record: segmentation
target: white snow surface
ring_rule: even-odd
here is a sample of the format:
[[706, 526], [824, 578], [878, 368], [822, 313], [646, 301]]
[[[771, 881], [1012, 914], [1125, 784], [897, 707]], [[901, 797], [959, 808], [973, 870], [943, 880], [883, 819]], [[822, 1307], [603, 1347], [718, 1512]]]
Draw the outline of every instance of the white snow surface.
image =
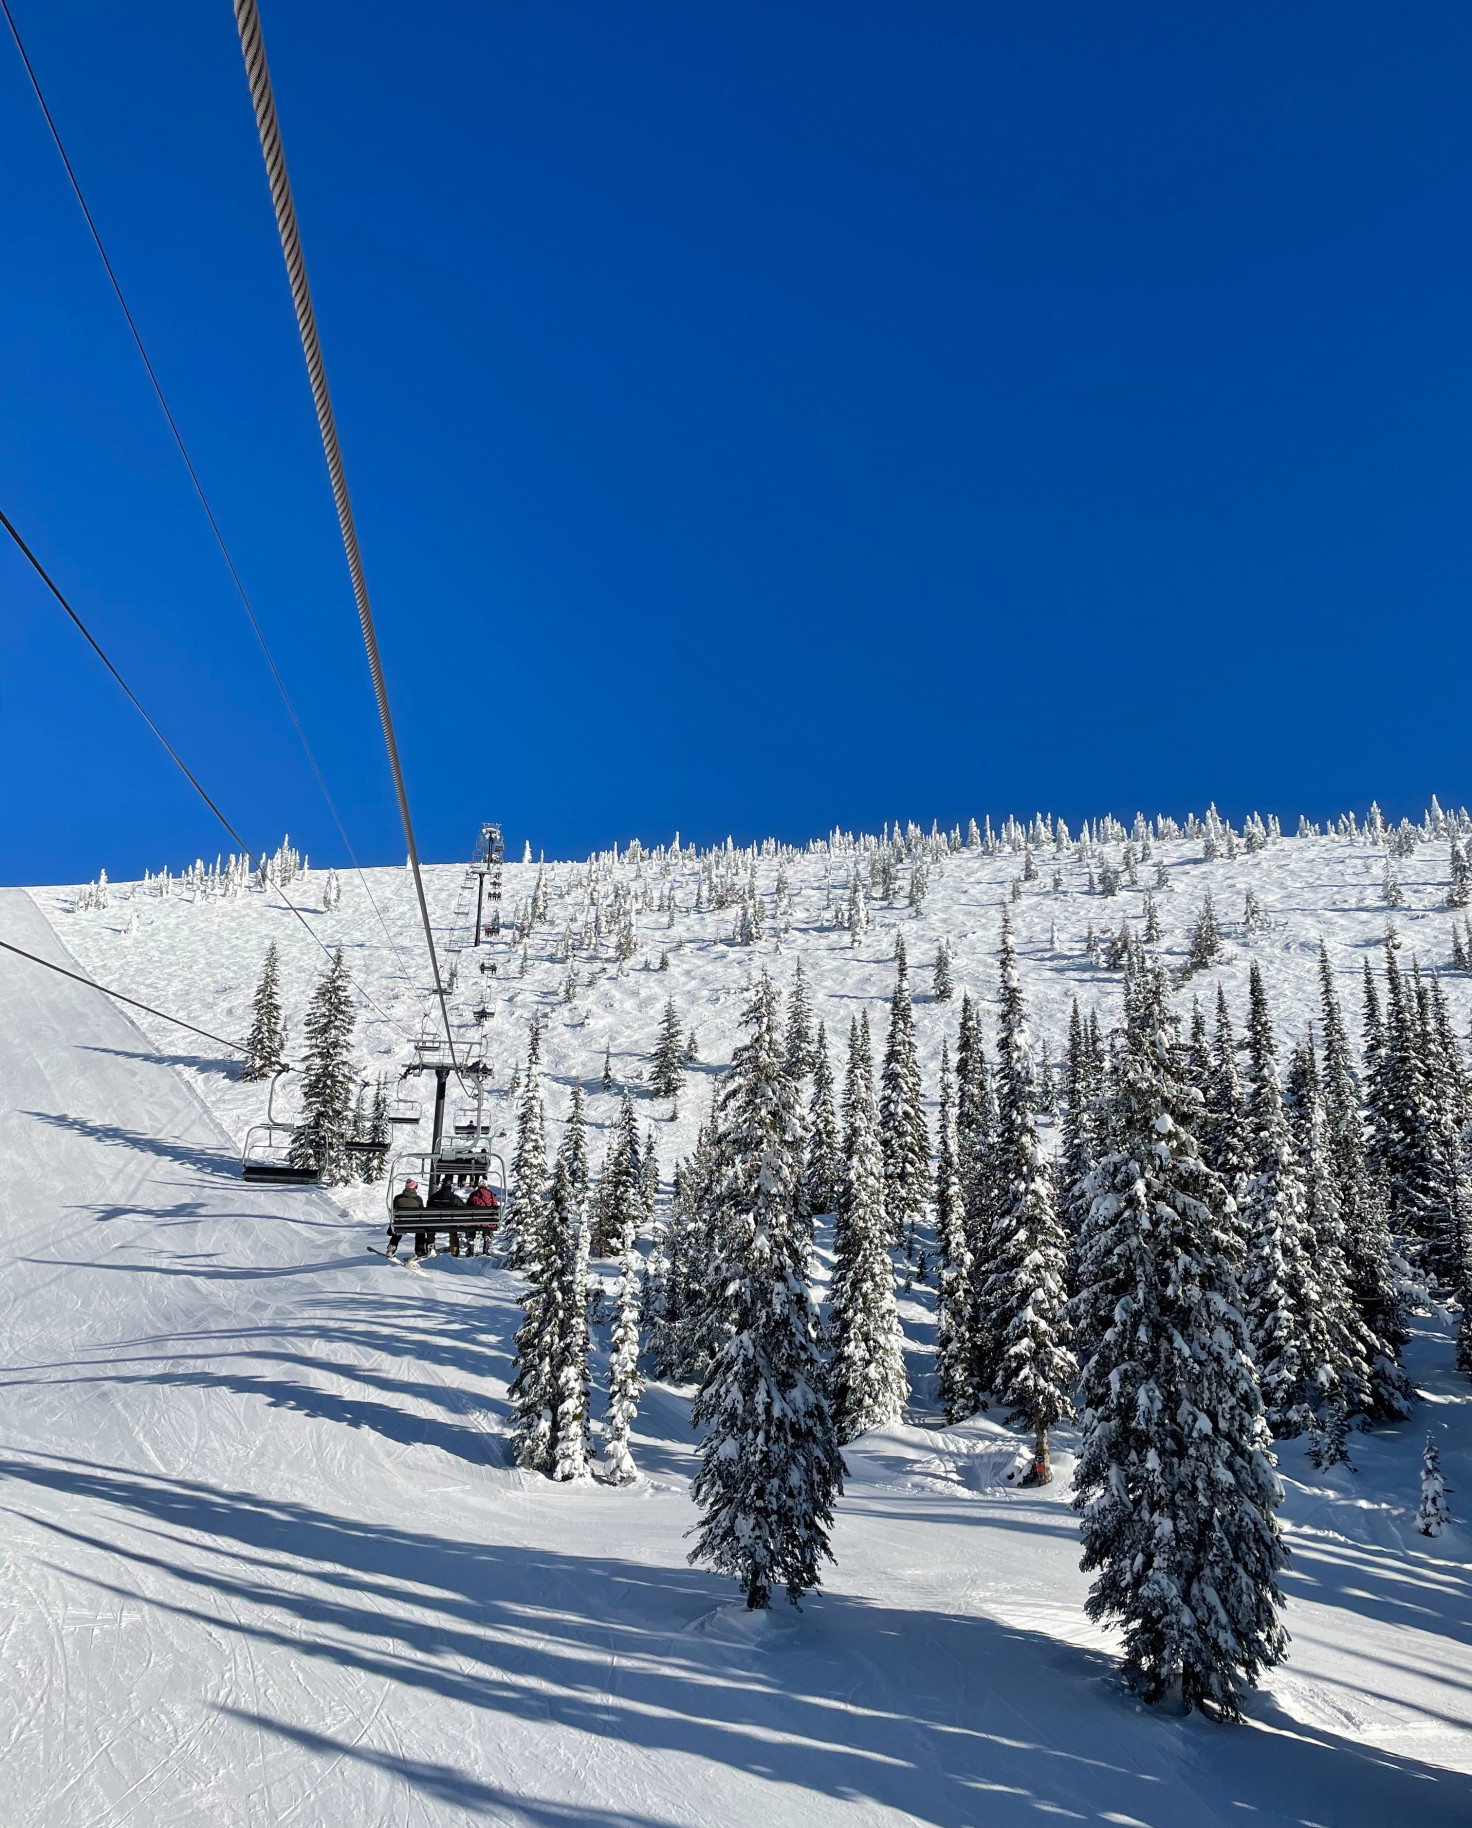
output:
[[[1048, 1491], [1015, 1489], [1025, 1443], [992, 1418], [944, 1429], [934, 1412], [929, 1291], [902, 1296], [914, 1393], [907, 1421], [853, 1444], [825, 1585], [801, 1610], [746, 1615], [729, 1582], [688, 1564], [691, 1391], [651, 1383], [633, 1433], [638, 1484], [556, 1486], [508, 1466], [506, 1389], [519, 1279], [481, 1258], [392, 1267], [365, 1248], [382, 1242], [382, 1187], [275, 1190], [241, 1183], [238, 1147], [265, 1100], [216, 1047], [7, 954], [3, 1116], [4, 1640], [6, 1819], [9, 1824], [519, 1824], [1024, 1823], [1043, 1815], [1110, 1824], [1467, 1824], [1472, 1810], [1472, 1389], [1454, 1373], [1448, 1317], [1422, 1316], [1408, 1359], [1423, 1398], [1406, 1424], [1352, 1439], [1354, 1471], [1312, 1472], [1298, 1443], [1283, 1445], [1291, 1650], [1236, 1728], [1141, 1709], [1117, 1682], [1113, 1636], [1085, 1620], [1066, 1430]], [[532, 936], [526, 977], [503, 942], [493, 987], [465, 949], [455, 1009], [461, 1027], [488, 987], [498, 1129], [511, 1129], [506, 1089], [539, 1013], [553, 1142], [573, 1082], [585, 1085], [594, 1126], [611, 1123], [619, 1096], [599, 1089], [605, 1044], [656, 1133], [666, 1182], [735, 1043], [746, 978], [760, 962], [784, 985], [798, 956], [840, 1067], [850, 1014], [867, 1005], [881, 1047], [895, 927], [908, 941], [922, 1070], [933, 1101], [940, 1043], [969, 987], [991, 1030], [1000, 908], [1019, 861], [964, 852], [933, 868], [924, 914], [870, 903], [874, 925], [858, 949], [823, 920], [825, 858], [791, 861], [792, 931], [749, 948], [729, 943], [734, 912], [641, 915], [637, 958], [560, 999], [567, 964], [553, 954], [587, 866], [550, 865], [552, 923]], [[266, 941], [277, 939], [293, 1036], [324, 956], [276, 893], [161, 901], [113, 884], [109, 908], [72, 913], [73, 890], [0, 891], [5, 938], [223, 1035], [243, 1035]], [[1380, 849], [1339, 839], [1302, 839], [1208, 865], [1195, 845], [1168, 845], [1162, 955], [1176, 961], [1207, 885], [1229, 936], [1229, 958], [1193, 985], [1208, 1008], [1220, 975], [1241, 1026], [1249, 956], [1262, 962], [1283, 1051], [1316, 1013], [1317, 942], [1326, 938], [1353, 1028], [1362, 960], [1384, 937]], [[409, 1061], [429, 981], [406, 872], [368, 871], [408, 979], [353, 875], [327, 915], [316, 870], [287, 890], [384, 1013], [362, 1010], [357, 1055], [366, 1072]], [[1059, 1059], [1070, 998], [1112, 1016], [1119, 979], [1082, 959], [1085, 922], [1107, 935], [1141, 900], [1085, 896], [1080, 865], [1039, 853], [1040, 878], [1011, 906], [1034, 1036]], [[1399, 864], [1403, 954], [1445, 968], [1451, 948], [1444, 841]], [[677, 1120], [641, 1088], [667, 995], [700, 1041]], [[1439, 1441], [1454, 1522], [1434, 1541], [1413, 1528], [1426, 1430]], [[426, 872], [441, 942], [468, 938], [463, 867]], [[942, 935], [952, 941], [957, 1003], [929, 1000], [929, 968]], [[1253, 937], [1232, 926], [1251, 885], [1274, 923]], [[1458, 1034], [1468, 1027], [1469, 980], [1445, 976]], [[506, 910], [529, 892], [535, 868], [507, 866]], [[684, 863], [680, 907], [694, 905], [694, 866]]]

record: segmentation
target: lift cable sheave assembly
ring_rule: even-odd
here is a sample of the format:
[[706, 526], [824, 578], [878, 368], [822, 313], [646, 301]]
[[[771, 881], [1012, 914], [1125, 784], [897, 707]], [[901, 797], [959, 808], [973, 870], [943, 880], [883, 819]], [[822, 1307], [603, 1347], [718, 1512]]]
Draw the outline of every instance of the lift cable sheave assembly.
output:
[[[260, 871], [265, 861], [253, 852], [221, 809], [166, 737], [7, 515], [0, 509], [0, 523], [50, 592], [66, 613], [181, 772], [252, 866]], [[277, 890], [286, 906], [328, 958], [334, 956], [331, 950], [306, 920], [303, 912], [278, 885]], [[393, 1027], [400, 1026], [349, 973], [349, 980], [368, 1005]]]
[[336, 827], [406, 981], [408, 975], [392, 935], [353, 848], [249, 598], [243, 582], [140, 333], [84, 195], [7, 0], [0, 0], [15, 45], [73, 192], [164, 417], [281, 698]]
[[434, 983], [451, 1061], [456, 1059], [446, 991], [441, 976], [408, 799], [330, 395], [270, 79], [256, 0], [234, 0], [234, 11], [284, 258], [352, 585], [412, 871]]

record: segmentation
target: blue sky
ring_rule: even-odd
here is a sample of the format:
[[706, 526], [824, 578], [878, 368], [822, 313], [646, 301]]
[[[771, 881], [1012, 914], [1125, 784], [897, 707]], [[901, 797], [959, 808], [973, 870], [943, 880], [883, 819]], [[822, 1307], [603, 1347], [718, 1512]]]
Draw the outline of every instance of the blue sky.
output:
[[[805, 836], [894, 818], [1221, 808], [1323, 816], [1376, 797], [1392, 813], [1472, 799], [1466, 710], [1472, 570], [1472, 12], [1465, 5], [1125, 6], [448, 4], [431, 8], [263, 3], [266, 38], [423, 852], [462, 857], [483, 817], [557, 855], [629, 838]], [[11, 0], [68, 149], [360, 856], [388, 862], [403, 852], [227, 3]], [[195, 768], [254, 842], [291, 837], [325, 863], [342, 849], [239, 609], [9, 43], [0, 41], [0, 147], [6, 195], [0, 499]], [[213, 856], [224, 839], [13, 551], [0, 552], [6, 801], [0, 879], [62, 881]]]

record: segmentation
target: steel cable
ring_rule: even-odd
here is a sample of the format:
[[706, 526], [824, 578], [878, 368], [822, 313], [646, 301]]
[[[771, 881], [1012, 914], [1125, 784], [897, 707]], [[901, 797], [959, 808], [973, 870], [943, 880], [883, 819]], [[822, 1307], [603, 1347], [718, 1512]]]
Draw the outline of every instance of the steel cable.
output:
[[395, 942], [350, 841], [253, 608], [240, 575], [142, 339], [65, 148], [7, 0], [0, 0], [12, 37], [64, 169], [159, 404], [260, 647], [330, 813], [406, 983], [410, 978]]
[[362, 633], [400, 813], [449, 1054], [458, 1071], [445, 987], [442, 981], [398, 747], [325, 369], [255, 0], [234, 0], [234, 11], [284, 258]]
[[[254, 853], [160, 729], [6, 514], [0, 509], [0, 523], [57, 601], [65, 611], [173, 761], [250, 863], [264, 877], [264, 860]], [[305, 915], [286, 894], [283, 886], [279, 882], [274, 886], [285, 904], [330, 960], [332, 951], [305, 919]], [[402, 1026], [382, 1008], [357, 981], [347, 974], [358, 993], [382, 1018], [403, 1033]]]
[[0, 948], [15, 954], [113, 998], [242, 1054], [248, 1052], [243, 1044], [228, 1040], [163, 1012], [81, 975], [0, 939]]

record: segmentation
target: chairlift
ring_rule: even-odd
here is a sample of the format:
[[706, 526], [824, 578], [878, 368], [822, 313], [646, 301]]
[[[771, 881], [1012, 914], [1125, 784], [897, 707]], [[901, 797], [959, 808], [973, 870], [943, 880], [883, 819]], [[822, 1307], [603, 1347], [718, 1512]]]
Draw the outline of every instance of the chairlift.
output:
[[295, 1069], [284, 1064], [273, 1074], [268, 1095], [267, 1119], [247, 1130], [242, 1151], [241, 1174], [245, 1181], [277, 1185], [308, 1185], [320, 1183], [320, 1172], [318, 1168], [293, 1165], [288, 1159], [291, 1138], [296, 1126], [274, 1118], [274, 1095], [279, 1078]]
[[397, 1097], [391, 1102], [388, 1113], [388, 1123], [393, 1124], [416, 1124], [420, 1121], [421, 1105], [419, 1098]]
[[[404, 1151], [394, 1158], [386, 1183], [387, 1257], [396, 1257], [401, 1238], [413, 1233], [415, 1258], [435, 1254], [440, 1234], [445, 1233], [451, 1254], [459, 1256], [462, 1246], [472, 1255], [479, 1237], [483, 1254], [489, 1252], [491, 1238], [498, 1228], [508, 1195], [505, 1158], [487, 1148], [443, 1141], [439, 1150]], [[493, 1207], [441, 1206], [426, 1205], [416, 1209], [396, 1209], [394, 1202], [410, 1175], [419, 1175], [427, 1203], [446, 1177], [484, 1181], [493, 1189], [499, 1204]]]

